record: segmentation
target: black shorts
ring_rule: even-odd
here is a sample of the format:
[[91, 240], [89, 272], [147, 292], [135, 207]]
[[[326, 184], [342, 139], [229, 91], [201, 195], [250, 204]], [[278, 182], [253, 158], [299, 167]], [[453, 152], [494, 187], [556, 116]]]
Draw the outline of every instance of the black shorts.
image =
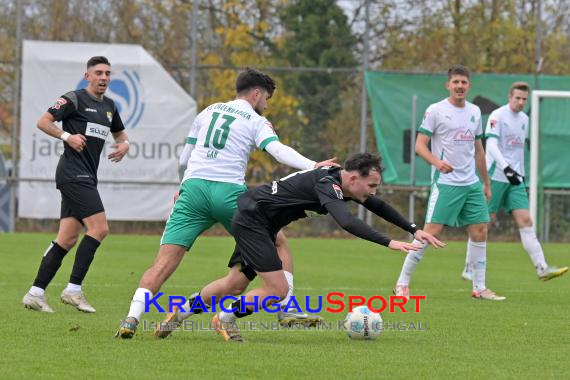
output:
[[233, 235], [236, 242], [235, 249], [228, 263], [228, 267], [233, 268], [237, 263], [241, 264], [241, 270], [251, 282], [256, 276], [256, 272], [268, 272], [277, 271], [282, 269], [282, 263], [277, 253], [277, 249], [275, 244], [276, 234], [265, 227], [266, 223], [261, 219], [253, 218], [237, 212], [232, 222]]
[[86, 183], [65, 183], [58, 186], [62, 197], [60, 218], [74, 217], [81, 222], [83, 219], [101, 212], [104, 212], [104, 207], [97, 189], [96, 186]]

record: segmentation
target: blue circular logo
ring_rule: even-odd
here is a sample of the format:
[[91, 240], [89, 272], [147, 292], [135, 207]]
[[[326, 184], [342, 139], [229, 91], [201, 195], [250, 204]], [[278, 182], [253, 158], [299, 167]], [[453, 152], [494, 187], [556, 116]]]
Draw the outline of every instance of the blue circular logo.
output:
[[[144, 112], [145, 104], [142, 99], [143, 90], [141, 81], [137, 72], [133, 70], [130, 71], [124, 70], [117, 74], [114, 73], [111, 81], [105, 94], [114, 101], [123, 121], [125, 128], [135, 128], [140, 120]], [[77, 89], [81, 89], [86, 87], [88, 83], [84, 78], [77, 84]]]

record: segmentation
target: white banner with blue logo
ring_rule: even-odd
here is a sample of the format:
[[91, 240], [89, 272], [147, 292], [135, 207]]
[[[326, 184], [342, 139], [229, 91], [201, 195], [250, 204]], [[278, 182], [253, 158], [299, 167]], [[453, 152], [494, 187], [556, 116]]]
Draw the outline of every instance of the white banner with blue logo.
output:
[[[63, 94], [69, 91], [85, 87], [84, 75], [87, 61], [91, 56], [105, 55], [111, 63], [112, 77], [106, 95], [115, 101], [125, 126], [131, 144], [128, 156], [118, 163], [111, 162], [107, 157], [114, 142], [112, 136], [108, 137], [99, 165], [99, 181], [178, 182], [178, 158], [183, 148], [186, 136], [196, 114], [196, 103], [154, 58], [144, 49], [138, 45], [24, 41], [23, 46], [20, 153], [20, 176], [26, 178], [54, 179], [56, 167], [63, 148], [63, 142], [51, 137], [36, 128], [36, 124], [40, 116]], [[164, 220], [168, 217], [178, 185], [107, 184], [101, 182], [98, 186], [109, 220]], [[60, 218], [60, 195], [55, 186], [55, 182], [21, 181], [18, 192], [18, 216], [28, 218]]]

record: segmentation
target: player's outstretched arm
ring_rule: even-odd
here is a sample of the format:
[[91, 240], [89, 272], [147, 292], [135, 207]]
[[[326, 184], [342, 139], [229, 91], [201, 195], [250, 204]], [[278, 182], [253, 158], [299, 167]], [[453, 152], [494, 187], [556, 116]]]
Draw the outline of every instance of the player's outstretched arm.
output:
[[415, 224], [407, 220], [396, 210], [386, 202], [379, 198], [375, 197], [369, 197], [363, 204], [364, 207], [391, 223], [410, 233], [418, 240], [430, 244], [436, 248], [440, 248], [446, 245], [432, 235], [421, 230], [419, 230]]
[[377, 197], [368, 197], [362, 204], [365, 208], [369, 210], [378, 216], [395, 225], [408, 232], [413, 235], [418, 229], [416, 225], [406, 219], [396, 210], [386, 202], [381, 199]]
[[317, 163], [305, 157], [292, 148], [278, 141], [273, 141], [266, 146], [265, 150], [279, 162], [297, 169], [306, 170], [326, 166], [339, 166], [336, 162], [336, 157], [331, 158]]
[[353, 216], [350, 212], [344, 201], [339, 201], [328, 202], [325, 207], [329, 213], [338, 224], [342, 228], [348, 232], [356, 236], [369, 241], [388, 247], [391, 241], [391, 239], [375, 230], [367, 224], [359, 219]]
[[431, 245], [436, 248], [441, 248], [445, 247], [445, 244], [434, 236], [422, 230], [417, 230], [414, 234], [414, 238], [425, 243], [427, 243]]
[[403, 252], [407, 254], [410, 251], [416, 251], [422, 248], [420, 246], [410, 243], [403, 242], [401, 241], [391, 240], [388, 246], [388, 248], [392, 249], [393, 250], [398, 250]]
[[317, 162], [314, 167], [316, 168], [323, 167], [334, 166], [338, 167], [340, 166], [336, 161], [337, 157], [335, 157], [319, 162]]
[[303, 170], [307, 170], [315, 168], [316, 162], [309, 159], [305, 157], [289, 146], [285, 145], [278, 141], [273, 141], [268, 144], [264, 149], [279, 162], [297, 169]]

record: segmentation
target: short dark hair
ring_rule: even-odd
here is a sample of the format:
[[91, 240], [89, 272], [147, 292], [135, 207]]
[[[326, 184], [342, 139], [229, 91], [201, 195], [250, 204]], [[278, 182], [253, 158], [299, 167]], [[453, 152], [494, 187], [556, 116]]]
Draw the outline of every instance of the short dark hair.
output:
[[254, 88], [261, 88], [267, 91], [270, 97], [272, 97], [276, 87], [275, 81], [268, 75], [254, 69], [248, 67], [242, 72], [238, 76], [236, 82], [236, 93], [239, 94]]
[[93, 56], [95, 57], [91, 57], [87, 62], [87, 69], [88, 69], [93, 66], [100, 64], [105, 64], [110, 66], [111, 65], [109, 61], [106, 57], [102, 56]]
[[509, 92], [510, 95], [512, 95], [514, 90], [518, 90], [528, 92], [530, 92], [530, 87], [528, 83], [520, 81], [516, 82], [514, 82], [511, 86]]
[[460, 64], [456, 64], [449, 68], [447, 75], [448, 73], [448, 80], [450, 80], [452, 76], [456, 75], [460, 75], [465, 76], [469, 79], [470, 79], [470, 72], [468, 68], [467, 67]]
[[349, 156], [346, 160], [344, 164], [344, 169], [347, 171], [352, 171], [357, 170], [360, 175], [364, 177], [368, 176], [372, 170], [377, 171], [380, 175], [384, 169], [381, 165], [381, 158], [379, 155], [368, 153], [356, 153]]

